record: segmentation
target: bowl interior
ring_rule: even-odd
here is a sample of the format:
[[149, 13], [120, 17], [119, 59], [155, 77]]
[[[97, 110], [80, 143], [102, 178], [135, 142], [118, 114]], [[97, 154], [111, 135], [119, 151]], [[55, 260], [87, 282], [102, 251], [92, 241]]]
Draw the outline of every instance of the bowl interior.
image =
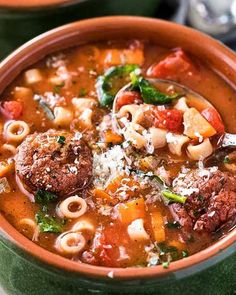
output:
[[[118, 17], [120, 16], [92, 19], [78, 22], [67, 25], [51, 31], [40, 36], [27, 43], [21, 47], [3, 61], [0, 66], [0, 94], [14, 80], [21, 71], [51, 53], [63, 49], [85, 43], [98, 41], [120, 39], [146, 39], [163, 46], [170, 47], [181, 47], [196, 56], [217, 72], [233, 86], [236, 84], [236, 58], [235, 54], [218, 42], [203, 34], [191, 29], [176, 24], [163, 21], [139, 17]], [[76, 263], [42, 249], [19, 233], [8, 223], [4, 217], [0, 214], [0, 223], [2, 232], [10, 239], [22, 249], [42, 261], [53, 266], [73, 272], [83, 273], [87, 275], [103, 277], [108, 275], [112, 268], [100, 267]], [[236, 228], [226, 236], [208, 248], [187, 258], [172, 263], [168, 269], [165, 269], [161, 266], [150, 268], [113, 269], [114, 273], [114, 278], [138, 278], [158, 276], [162, 276], [201, 263], [214, 256], [231, 245], [236, 241]]]

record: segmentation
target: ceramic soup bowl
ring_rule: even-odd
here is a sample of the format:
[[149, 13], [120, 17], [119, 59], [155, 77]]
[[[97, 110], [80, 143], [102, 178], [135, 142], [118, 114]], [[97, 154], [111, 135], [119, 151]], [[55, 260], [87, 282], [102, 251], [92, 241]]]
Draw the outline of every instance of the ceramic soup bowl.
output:
[[[49, 252], [35, 244], [22, 235], [0, 214], [0, 283], [8, 294], [22, 294], [26, 295], [39, 294], [57, 295], [62, 294], [166, 294], [232, 294], [236, 289], [236, 228], [211, 246], [200, 252], [184, 259], [171, 263], [168, 269], [164, 269], [161, 265], [147, 268], [137, 268], [115, 269], [78, 263]], [[147, 18], [137, 17], [119, 16], [90, 19], [69, 24], [43, 34], [22, 46], [3, 61], [0, 65], [0, 94], [12, 82], [21, 71], [53, 52], [81, 44], [98, 41], [121, 39], [146, 39], [152, 42], [172, 48], [181, 46], [185, 50], [204, 62], [232, 85], [236, 85], [236, 55], [230, 50], [215, 40], [199, 32], [180, 25], [164, 21]]]

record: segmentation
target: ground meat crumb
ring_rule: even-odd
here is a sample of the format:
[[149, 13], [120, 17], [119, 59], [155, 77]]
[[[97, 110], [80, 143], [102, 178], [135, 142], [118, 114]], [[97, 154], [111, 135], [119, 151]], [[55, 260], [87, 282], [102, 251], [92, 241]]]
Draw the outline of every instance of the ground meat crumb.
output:
[[15, 158], [16, 162], [16, 173], [23, 183], [29, 190], [34, 192], [38, 189], [42, 189], [61, 195], [69, 195], [74, 193], [78, 190], [85, 187], [89, 182], [92, 176], [92, 154], [89, 148], [82, 139], [75, 139], [72, 134], [66, 131], [57, 131], [52, 129], [44, 133], [35, 133], [28, 136], [18, 148], [18, 152]]
[[204, 169], [206, 172], [204, 178], [199, 170], [192, 171], [186, 174], [183, 181], [183, 174], [179, 179], [175, 179], [174, 186], [175, 191], [179, 193], [183, 189], [192, 189], [192, 193], [188, 197], [187, 201], [184, 205], [178, 204], [173, 204], [169, 206], [174, 217], [182, 226], [186, 230], [194, 229], [196, 231], [201, 232], [199, 231], [213, 232], [229, 221], [236, 218], [236, 177], [228, 172], [222, 172], [218, 170], [210, 170]]

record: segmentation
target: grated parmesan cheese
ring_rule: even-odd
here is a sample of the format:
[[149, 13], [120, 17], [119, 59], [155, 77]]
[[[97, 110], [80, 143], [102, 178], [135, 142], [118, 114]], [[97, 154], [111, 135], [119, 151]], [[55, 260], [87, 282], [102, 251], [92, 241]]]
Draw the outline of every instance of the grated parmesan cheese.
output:
[[118, 174], [125, 171], [125, 165], [126, 163], [125, 158], [125, 154], [121, 146], [117, 145], [112, 148], [106, 152], [101, 154], [95, 153], [93, 157], [93, 168], [94, 182], [95, 186], [102, 187], [103, 187], [113, 178]]
[[53, 107], [57, 106], [65, 105], [66, 102], [64, 97], [59, 95], [60, 94], [50, 92], [46, 92], [42, 95], [35, 94], [33, 98], [35, 101], [42, 100], [51, 108], [55, 108]]

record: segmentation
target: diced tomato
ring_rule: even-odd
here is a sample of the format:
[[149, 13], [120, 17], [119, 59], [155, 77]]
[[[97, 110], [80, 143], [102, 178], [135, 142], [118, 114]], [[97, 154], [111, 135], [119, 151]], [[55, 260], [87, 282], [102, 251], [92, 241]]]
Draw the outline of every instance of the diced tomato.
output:
[[182, 130], [183, 126], [183, 115], [182, 111], [175, 109], [158, 110], [158, 108], [156, 108], [153, 110], [154, 122], [153, 126], [158, 128], [165, 129], [166, 129], [170, 131], [177, 132]]
[[139, 93], [134, 91], [124, 91], [117, 99], [117, 107], [119, 110], [122, 106], [130, 104], [138, 103], [142, 102], [142, 101], [141, 97]]
[[201, 114], [212, 126], [217, 132], [218, 133], [223, 133], [225, 132], [225, 128], [220, 115], [215, 108], [210, 107], [205, 109], [204, 109]]
[[9, 119], [18, 119], [21, 115], [23, 111], [23, 106], [22, 102], [14, 101], [5, 101], [0, 108], [0, 110], [3, 115], [4, 116]]
[[166, 79], [179, 80], [180, 77], [184, 75], [184, 76], [188, 75], [192, 77], [193, 73], [196, 73], [196, 68], [194, 65], [181, 48], [179, 48], [169, 55], [163, 60], [158, 63], [151, 66], [147, 71], [147, 75], [150, 77], [161, 78]]
[[109, 255], [109, 246], [107, 243], [106, 238], [104, 233], [103, 233], [97, 232], [93, 241], [92, 252], [95, 255], [89, 255], [83, 258], [89, 260], [91, 259], [94, 263], [101, 265], [108, 266], [111, 264], [111, 258]]

